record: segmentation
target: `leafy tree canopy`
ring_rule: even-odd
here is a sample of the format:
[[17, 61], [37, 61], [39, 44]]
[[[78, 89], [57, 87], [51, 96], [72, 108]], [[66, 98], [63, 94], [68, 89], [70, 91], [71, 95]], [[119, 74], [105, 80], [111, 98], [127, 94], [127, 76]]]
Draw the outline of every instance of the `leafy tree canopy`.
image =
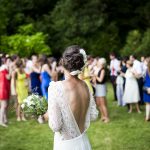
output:
[[1, 39], [1, 49], [6, 53], [13, 54], [17, 54], [23, 57], [24, 56], [29, 56], [33, 53], [41, 54], [43, 53], [48, 55], [51, 54], [50, 47], [47, 45], [45, 43], [47, 36], [48, 35], [44, 35], [42, 32], [38, 32], [34, 33], [34, 29], [32, 24], [28, 24], [30, 25], [24, 25], [19, 27], [18, 32], [19, 33], [8, 36], [2, 36]]
[[[131, 52], [137, 53], [138, 55], [142, 54], [146, 54], [149, 52], [146, 52], [149, 48], [148, 44], [149, 40], [150, 16], [150, 1], [144, 0], [114, 0], [46, 0], [0, 0], [0, 32], [1, 44], [0, 42], [1, 51], [11, 51], [11, 53], [17, 52], [12, 49], [9, 39], [15, 39], [16, 43], [25, 43], [26, 39], [30, 37], [29, 41], [23, 46], [21, 50], [19, 46], [18, 47], [21, 51], [24, 50], [24, 55], [28, 55], [32, 52], [36, 51], [38, 53], [41, 48], [46, 49], [37, 42], [40, 45], [33, 46], [36, 42], [32, 39], [42, 39], [47, 47], [51, 47], [52, 55], [60, 55], [66, 46], [74, 44], [78, 44], [85, 48], [90, 54], [101, 56], [108, 56], [109, 51], [114, 51], [119, 54], [123, 55], [127, 55]], [[4, 47], [4, 43], [10, 46]], [[43, 51], [48, 53], [48, 49]], [[25, 46], [30, 45], [29, 49]], [[33, 45], [28, 43], [33, 42]], [[134, 33], [137, 32], [137, 35]], [[143, 52], [140, 50], [143, 49]]]

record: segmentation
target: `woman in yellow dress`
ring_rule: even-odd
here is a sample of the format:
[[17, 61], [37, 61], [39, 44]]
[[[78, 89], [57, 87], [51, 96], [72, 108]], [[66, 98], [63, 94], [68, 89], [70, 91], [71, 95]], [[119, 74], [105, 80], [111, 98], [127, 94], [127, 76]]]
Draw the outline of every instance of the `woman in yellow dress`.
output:
[[15, 77], [16, 80], [15, 81], [17, 97], [18, 101], [17, 112], [17, 121], [21, 121], [21, 120], [25, 121], [26, 120], [24, 114], [21, 109], [21, 104], [22, 104], [24, 99], [27, 98], [28, 94], [28, 87], [27, 76], [24, 70], [23, 60], [22, 62], [22, 60], [18, 60], [18, 62], [16, 64], [17, 67]]
[[83, 80], [87, 85], [90, 90], [91, 93], [94, 94], [93, 88], [90, 81], [91, 79], [90, 72], [87, 66], [86, 65], [83, 71], [79, 76], [79, 79]]

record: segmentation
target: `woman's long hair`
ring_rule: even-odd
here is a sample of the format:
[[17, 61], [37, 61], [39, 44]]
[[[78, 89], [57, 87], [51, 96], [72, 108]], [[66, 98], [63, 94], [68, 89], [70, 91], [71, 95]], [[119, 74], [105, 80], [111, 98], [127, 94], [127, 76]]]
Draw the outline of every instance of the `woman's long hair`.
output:
[[49, 67], [51, 71], [51, 65], [48, 61], [48, 59], [46, 55], [41, 55], [39, 61], [41, 66], [44, 66], [42, 65], [47, 64]]

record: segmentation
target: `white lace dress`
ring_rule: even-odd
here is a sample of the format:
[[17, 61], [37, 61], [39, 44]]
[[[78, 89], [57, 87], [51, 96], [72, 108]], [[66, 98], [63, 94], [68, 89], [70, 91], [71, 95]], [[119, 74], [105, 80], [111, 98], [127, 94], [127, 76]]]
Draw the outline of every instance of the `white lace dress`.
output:
[[65, 99], [67, 98], [65, 95], [63, 85], [61, 81], [57, 81], [59, 82], [51, 82], [48, 91], [48, 106], [49, 124], [50, 128], [55, 132], [54, 141], [54, 150], [91, 150], [91, 146], [87, 137], [86, 132], [90, 125], [90, 121], [92, 120], [96, 120], [98, 116], [98, 111], [97, 111], [95, 102], [93, 97], [91, 93], [90, 98], [90, 102], [86, 117], [85, 126], [85, 131], [82, 133], [80, 133], [80, 131], [72, 112], [69, 105]]

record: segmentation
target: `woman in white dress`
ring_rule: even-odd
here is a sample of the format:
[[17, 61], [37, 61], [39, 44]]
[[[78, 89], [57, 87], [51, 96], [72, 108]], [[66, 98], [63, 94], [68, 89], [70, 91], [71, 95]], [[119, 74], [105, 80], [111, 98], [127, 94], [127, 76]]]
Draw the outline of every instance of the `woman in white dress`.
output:
[[140, 101], [140, 97], [138, 85], [136, 78], [134, 74], [134, 71], [132, 67], [133, 63], [131, 61], [127, 61], [127, 68], [128, 68], [125, 74], [126, 81], [124, 94], [123, 96], [123, 100], [127, 105], [128, 103], [130, 107], [129, 108], [129, 113], [133, 112], [132, 111], [132, 104], [135, 104], [137, 109], [137, 112], [140, 113], [141, 113], [138, 102]]
[[90, 125], [90, 121], [92, 120], [96, 120], [98, 116], [98, 111], [97, 111], [94, 99], [87, 86], [84, 82], [79, 79], [78, 80], [78, 75], [83, 69], [86, 62], [86, 55], [85, 51], [78, 46], [74, 45], [67, 48], [64, 53], [63, 56], [62, 60], [62, 64], [64, 68], [65, 80], [56, 82], [51, 82], [50, 85], [48, 92], [48, 107], [49, 125], [51, 129], [55, 132], [54, 139], [54, 150], [91, 150], [91, 146], [87, 136], [86, 132]]

